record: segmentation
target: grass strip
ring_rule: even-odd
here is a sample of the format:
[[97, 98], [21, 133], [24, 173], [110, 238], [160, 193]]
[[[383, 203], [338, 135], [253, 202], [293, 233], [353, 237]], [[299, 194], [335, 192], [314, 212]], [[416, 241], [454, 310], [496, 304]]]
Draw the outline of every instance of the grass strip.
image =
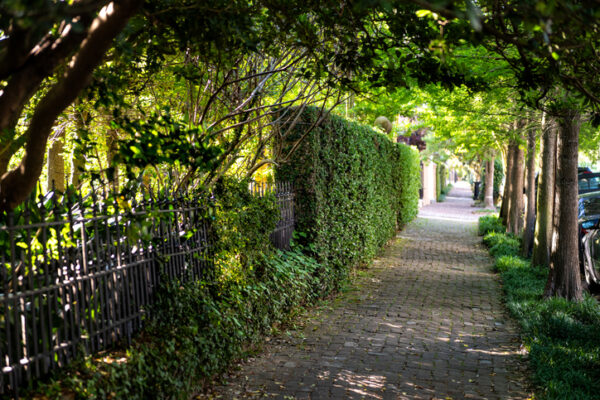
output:
[[[533, 382], [535, 386], [535, 398], [544, 399], [600, 399], [600, 306], [595, 298], [586, 293], [582, 302], [574, 302], [559, 298], [544, 298], [543, 293], [548, 274], [548, 268], [530, 266], [530, 261], [517, 256], [520, 243], [516, 237], [500, 233], [495, 229], [485, 230], [480, 221], [480, 233], [485, 234], [484, 241], [495, 258], [495, 268], [500, 275], [503, 283], [506, 304], [511, 314], [520, 323], [523, 343], [528, 352], [528, 358], [533, 374]], [[486, 215], [483, 225], [497, 228], [497, 224]]]

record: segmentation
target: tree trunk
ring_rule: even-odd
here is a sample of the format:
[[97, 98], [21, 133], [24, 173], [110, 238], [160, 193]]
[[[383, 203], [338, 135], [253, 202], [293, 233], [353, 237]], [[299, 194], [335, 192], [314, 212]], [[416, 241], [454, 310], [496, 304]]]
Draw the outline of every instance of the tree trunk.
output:
[[485, 187], [484, 200], [485, 204], [485, 208], [490, 209], [494, 209], [495, 211], [493, 194], [494, 190], [494, 156], [491, 156], [486, 162]]
[[556, 144], [557, 139], [556, 134], [556, 122], [554, 118], [544, 115], [542, 118], [542, 136], [541, 153], [540, 172], [538, 180], [536, 223], [534, 237], [534, 244], [532, 254], [531, 266], [550, 266], [551, 241], [553, 229], [553, 220], [555, 188]]
[[510, 141], [507, 148], [506, 155], [506, 172], [505, 181], [502, 200], [501, 208], [499, 216], [505, 225], [508, 223], [508, 212], [510, 203], [511, 195], [512, 173], [512, 168], [514, 157], [514, 147], [512, 141]]
[[578, 181], [577, 177], [578, 157], [578, 140], [580, 124], [580, 118], [579, 113], [573, 110], [566, 110], [559, 118], [557, 171], [556, 176], [556, 189], [553, 224], [552, 249], [550, 260], [550, 272], [545, 290], [545, 297], [555, 296], [577, 301], [582, 300], [582, 288], [579, 267], [578, 232]]
[[117, 147], [118, 139], [118, 133], [114, 130], [110, 130], [107, 137], [106, 142], [107, 152], [108, 170], [111, 174], [107, 174], [107, 178], [111, 184], [112, 188], [117, 191], [119, 187], [119, 175], [118, 166], [113, 164], [113, 160], [118, 151]]
[[[118, 2], [113, 2], [99, 13], [98, 17], [94, 20], [85, 39], [60, 78], [40, 100], [35, 107], [26, 132], [27, 142], [25, 146], [25, 153], [19, 165], [14, 169], [0, 176], [0, 210], [10, 210], [25, 200], [34, 187], [42, 171], [48, 138], [57, 117], [72, 103], [83, 88], [88, 84], [94, 70], [112, 44], [114, 39], [141, 5], [142, 0], [123, 0]], [[12, 128], [18, 117], [14, 118], [11, 112], [0, 113], [0, 127]], [[34, 80], [39, 76], [35, 75], [27, 79]], [[12, 109], [21, 109], [13, 105]], [[48, 74], [42, 74], [44, 78]], [[4, 94], [1, 99], [5, 99]]]
[[48, 150], [47, 161], [47, 167], [48, 171], [47, 180], [47, 190], [49, 191], [53, 190], [63, 194], [65, 190], [65, 165], [63, 153], [64, 143], [64, 127], [61, 127], [55, 136], [53, 141]]
[[533, 244], [535, 224], [535, 213], [536, 207], [535, 194], [535, 160], [536, 156], [535, 152], [536, 148], [536, 133], [534, 129], [530, 127], [528, 131], [527, 158], [527, 173], [526, 177], [527, 187], [526, 195], [527, 199], [527, 204], [525, 222], [525, 227], [523, 233], [523, 241], [522, 256], [526, 258], [529, 257]]
[[524, 164], [524, 152], [517, 142], [515, 145], [512, 178], [513, 182], [511, 196], [509, 215], [510, 224], [508, 227], [508, 232], [516, 235], [520, 234], [523, 228], [523, 214]]
[[[79, 144], [75, 141], [71, 164], [71, 173], [70, 184], [76, 188], [80, 186], [81, 173], [85, 170], [85, 157]], [[87, 116], [82, 110], [78, 110], [76, 106], [73, 115], [76, 131], [76, 139], [81, 138], [81, 131], [85, 129]]]
[[[519, 144], [519, 140], [512, 139], [513, 156], [511, 172], [510, 195], [510, 199], [507, 212], [508, 216], [507, 227], [507, 232], [512, 234], [519, 235], [522, 228], [523, 190], [524, 158], [524, 153]], [[515, 131], [519, 138], [522, 137], [521, 130], [524, 124], [522, 120], [520, 120], [515, 123]]]

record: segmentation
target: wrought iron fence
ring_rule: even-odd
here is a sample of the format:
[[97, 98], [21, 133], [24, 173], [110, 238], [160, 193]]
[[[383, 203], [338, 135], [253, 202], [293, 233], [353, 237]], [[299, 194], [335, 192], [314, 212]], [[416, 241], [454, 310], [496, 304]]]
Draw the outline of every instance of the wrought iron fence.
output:
[[[54, 196], [38, 199], [7, 216], [7, 221], [0, 228], [0, 284], [0, 394], [18, 395], [19, 386], [64, 365], [81, 353], [90, 354], [102, 350], [123, 339], [129, 340], [142, 326], [142, 316], [148, 312], [148, 308], [162, 279], [210, 279], [213, 263], [211, 225], [206, 212], [209, 200], [180, 195], [160, 201], [146, 196], [139, 201], [93, 192], [85, 198], [66, 195], [59, 202]], [[281, 210], [282, 219], [271, 237], [278, 248], [288, 248], [293, 228], [293, 192], [290, 184], [256, 185], [250, 188], [257, 195], [274, 192]]]
[[293, 233], [295, 221], [294, 206], [294, 193], [292, 183], [288, 182], [264, 183], [252, 182], [250, 185], [251, 192], [259, 195], [263, 195], [267, 193], [272, 193], [275, 195], [280, 213], [280, 218], [273, 233], [270, 236], [272, 243], [278, 248], [284, 250], [289, 249]]

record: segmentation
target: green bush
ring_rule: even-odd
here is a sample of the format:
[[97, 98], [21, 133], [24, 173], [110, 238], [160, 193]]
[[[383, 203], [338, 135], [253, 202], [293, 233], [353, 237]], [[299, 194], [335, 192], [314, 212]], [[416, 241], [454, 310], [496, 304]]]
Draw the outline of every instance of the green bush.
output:
[[[386, 242], [395, 235], [396, 229], [413, 219], [417, 212], [420, 180], [418, 153], [407, 145], [393, 143], [385, 136], [367, 127], [332, 115], [308, 134], [287, 163], [280, 165], [276, 172], [278, 179], [295, 182], [297, 230], [305, 234], [301, 241], [305, 246], [310, 244], [319, 261], [333, 268], [340, 278], [333, 284], [339, 285], [353, 266], [369, 262]], [[306, 128], [317, 119], [317, 109], [309, 109], [302, 116], [302, 120], [281, 145], [286, 152], [304, 133]]]
[[587, 295], [582, 303], [573, 302], [560, 298], [543, 299], [543, 294], [548, 272], [546, 268], [530, 267], [528, 262], [521, 260], [511, 264], [506, 259], [502, 275], [509, 311], [518, 319], [523, 330], [523, 341], [529, 352], [529, 359], [533, 369], [534, 382], [539, 388], [536, 398], [547, 399], [598, 399], [597, 389], [600, 379], [600, 310], [597, 300]]
[[69, 393], [77, 398], [184, 399], [197, 390], [202, 380], [222, 370], [234, 359], [243, 355], [248, 344], [258, 340], [276, 324], [284, 322], [299, 308], [328, 294], [334, 277], [330, 269], [298, 251], [280, 252], [272, 247], [269, 237], [279, 217], [274, 196], [268, 195], [261, 197], [250, 195], [247, 182], [224, 179], [216, 185], [213, 211], [214, 221], [211, 228], [216, 238], [213, 249], [216, 268], [202, 281], [180, 283], [164, 279], [150, 308], [144, 329], [128, 348], [116, 349], [107, 353], [107, 357], [87, 357], [77, 361], [65, 370], [56, 372], [51, 381], [36, 391], [50, 398], [61, 398], [63, 393]]
[[272, 193], [261, 196], [257, 196], [250, 193], [248, 180], [238, 180], [224, 176], [216, 185], [213, 193], [215, 197], [215, 220], [212, 229], [215, 239], [213, 244], [214, 250], [215, 263], [221, 274], [249, 274], [260, 273], [262, 266], [256, 259], [262, 260], [264, 255], [275, 251], [269, 237], [275, 228], [280, 216], [275, 197]]
[[512, 268], [522, 268], [529, 267], [529, 262], [517, 256], [511, 255], [502, 255], [496, 258], [494, 267], [497, 272], [504, 272]]
[[[514, 255], [497, 254], [495, 268], [501, 275], [508, 309], [521, 325], [523, 342], [529, 353], [529, 360], [533, 373], [533, 382], [536, 386], [535, 398], [544, 399], [599, 399], [597, 388], [600, 382], [600, 308], [596, 299], [586, 294], [583, 302], [578, 303], [559, 298], [544, 299], [543, 294], [548, 275], [548, 268], [532, 267], [528, 261]], [[505, 246], [513, 248], [515, 239], [504, 234], [491, 232], [483, 238], [488, 246]]]
[[[448, 169], [444, 163], [440, 163], [437, 167], [435, 176], [436, 182], [436, 194], [438, 199], [443, 195], [445, 196], [449, 192], [453, 185], [447, 185], [446, 183], [448, 180]], [[438, 200], [438, 201], [443, 201], [446, 199]]]
[[441, 193], [442, 195], [446, 195], [450, 192], [453, 187], [453, 185], [452, 184], [448, 184], [443, 188]]
[[478, 231], [480, 236], [484, 236], [491, 232], [501, 233], [506, 231], [505, 227], [503, 226], [502, 222], [498, 216], [492, 215], [484, 216], [479, 218]]
[[244, 346], [252, 341], [257, 341], [276, 323], [286, 321], [294, 310], [313, 301], [325, 294], [321, 280], [328, 279], [328, 270], [309, 257], [297, 252], [274, 252], [262, 260], [264, 271], [261, 279], [222, 279], [214, 283], [196, 282], [181, 284], [172, 281], [160, 289], [143, 332], [126, 352], [116, 351], [103, 358], [88, 357], [73, 364], [65, 371], [60, 371], [51, 382], [36, 391], [50, 398], [61, 398], [66, 392], [78, 399], [99, 398], [111, 398], [144, 399], [150, 398], [173, 399], [186, 399], [201, 386], [202, 380], [222, 370], [235, 358], [244, 355]]
[[506, 255], [509, 256], [515, 256], [519, 254], [520, 246], [520, 240], [515, 236], [503, 233], [492, 232], [487, 234], [484, 238], [484, 243], [489, 247], [489, 251], [494, 257], [498, 257]]

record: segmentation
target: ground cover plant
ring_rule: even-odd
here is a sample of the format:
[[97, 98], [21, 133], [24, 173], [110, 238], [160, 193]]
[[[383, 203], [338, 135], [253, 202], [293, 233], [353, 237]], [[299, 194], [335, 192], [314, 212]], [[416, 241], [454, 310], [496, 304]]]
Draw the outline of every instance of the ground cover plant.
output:
[[[581, 303], [560, 298], [544, 298], [543, 293], [548, 275], [548, 268], [532, 266], [529, 261], [517, 256], [520, 244], [518, 240], [503, 233], [491, 231], [484, 238], [484, 242], [491, 249], [495, 246], [495, 269], [500, 273], [506, 298], [506, 304], [513, 317], [517, 319], [521, 326], [523, 343], [528, 352], [529, 362], [533, 372], [536, 398], [545, 399], [597, 399], [600, 381], [600, 306], [594, 297], [586, 295]], [[497, 227], [500, 222], [497, 217], [485, 216], [480, 219], [480, 232], [485, 232], [487, 227]]]
[[40, 397], [60, 398], [67, 396], [84, 399], [91, 398], [153, 398], [170, 399], [187, 398], [202, 387], [203, 380], [224, 369], [234, 359], [240, 357], [275, 326], [284, 323], [300, 309], [329, 293], [330, 270], [302, 252], [301, 248], [286, 252], [277, 250], [270, 243], [269, 237], [279, 217], [274, 194], [252, 195], [248, 189], [248, 181], [225, 178], [215, 186], [212, 210], [213, 258], [203, 279], [182, 281], [164, 278], [153, 303], [148, 307], [143, 330], [129, 346], [125, 343], [101, 353], [80, 358], [65, 370], [55, 372], [50, 381], [33, 390]]
[[[323, 295], [321, 281], [327, 274], [315, 260], [297, 252], [280, 252], [264, 257], [260, 264], [264, 268], [260, 279], [227, 279], [216, 283], [194, 282], [182, 285], [178, 282], [171, 282], [162, 289], [152, 309], [154, 317], [148, 320], [146, 328], [131, 347], [81, 359], [66, 370], [56, 374], [52, 380], [37, 390], [37, 397], [86, 399], [90, 398], [135, 399], [157, 398], [166, 399], [187, 399], [192, 394], [201, 390], [203, 380], [222, 370], [234, 359], [244, 356], [245, 352], [276, 324], [284, 323], [299, 309], [313, 302]], [[320, 277], [315, 274], [318, 269]]]
[[505, 227], [504, 227], [499, 219], [496, 215], [491, 215], [487, 216], [479, 217], [479, 222], [478, 227], [479, 235], [482, 236], [486, 235], [491, 232], [495, 232], [500, 233], [505, 231]]

